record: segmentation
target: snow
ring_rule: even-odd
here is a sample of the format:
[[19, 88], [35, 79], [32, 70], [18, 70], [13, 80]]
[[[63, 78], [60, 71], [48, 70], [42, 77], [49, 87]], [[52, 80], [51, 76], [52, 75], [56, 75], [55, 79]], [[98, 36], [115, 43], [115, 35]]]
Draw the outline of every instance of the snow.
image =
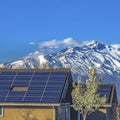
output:
[[[85, 75], [86, 77], [88, 67], [92, 65], [93, 66], [97, 68], [99, 75], [103, 76], [105, 82], [114, 83], [116, 84], [118, 90], [120, 90], [119, 85], [120, 87], [120, 45], [118, 44], [110, 45], [110, 46], [102, 44], [99, 42], [95, 41], [91, 41], [91, 42], [84, 43], [84, 44], [78, 47], [70, 47], [58, 52], [59, 53], [45, 55], [40, 53], [39, 51], [34, 51], [36, 52], [31, 53], [27, 56], [19, 60], [6, 65], [2, 64], [0, 64], [0, 67], [4, 67], [3, 66], [11, 68], [36, 68], [43, 63], [48, 62], [52, 65], [53, 68], [59, 68], [64, 67], [68, 68], [69, 67], [74, 75], [81, 75], [81, 76], [86, 78]], [[120, 98], [120, 95], [119, 96]]]

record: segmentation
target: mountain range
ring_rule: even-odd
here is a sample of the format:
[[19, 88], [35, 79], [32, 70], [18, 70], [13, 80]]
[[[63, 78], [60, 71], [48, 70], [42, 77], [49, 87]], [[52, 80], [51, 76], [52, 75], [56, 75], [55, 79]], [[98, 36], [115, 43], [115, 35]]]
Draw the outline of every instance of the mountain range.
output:
[[77, 76], [80, 75], [81, 76], [83, 81], [85, 81], [87, 78], [87, 71], [89, 66], [92, 66], [96, 68], [98, 76], [102, 77], [104, 81], [104, 83], [108, 83], [110, 84], [114, 83], [115, 84], [117, 88], [117, 92], [119, 100], [120, 100], [120, 44], [106, 45], [102, 43], [95, 41], [90, 41], [75, 47], [69, 47], [62, 50], [58, 52], [50, 53], [46, 55], [38, 51], [36, 51], [16, 61], [10, 63], [4, 64], [0, 64], [0, 68], [19, 69], [24, 68], [28, 69], [39, 68], [45, 63], [47, 62], [51, 68], [70, 68], [72, 72], [73, 77], [75, 81], [77, 80]]

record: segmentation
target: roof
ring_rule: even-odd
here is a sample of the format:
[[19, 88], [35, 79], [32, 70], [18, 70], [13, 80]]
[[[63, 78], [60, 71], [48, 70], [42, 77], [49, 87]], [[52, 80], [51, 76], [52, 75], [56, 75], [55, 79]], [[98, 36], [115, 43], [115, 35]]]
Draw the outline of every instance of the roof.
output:
[[[115, 84], [100, 84], [98, 88], [98, 95], [99, 93], [100, 97], [104, 97], [105, 95], [106, 99], [106, 107], [107, 105], [110, 106], [113, 104], [114, 101], [115, 105], [118, 101], [117, 100], [117, 96], [116, 91]], [[83, 87], [86, 87], [85, 83], [84, 85], [83, 83]], [[76, 82], [76, 84], [77, 84], [77, 83]]]
[[67, 88], [69, 83], [69, 78], [71, 73], [70, 69], [0, 69], [0, 103], [11, 103], [9, 104], [16, 103], [53, 103], [62, 103], [62, 101], [66, 93]]
[[[113, 103], [114, 102], [116, 101], [117, 102], [117, 98], [115, 86], [114, 84], [101, 84], [98, 90], [98, 92], [100, 95], [100, 97], [106, 96], [106, 104], [108, 104], [112, 105]], [[115, 101], [114, 101], [114, 100], [115, 100]]]

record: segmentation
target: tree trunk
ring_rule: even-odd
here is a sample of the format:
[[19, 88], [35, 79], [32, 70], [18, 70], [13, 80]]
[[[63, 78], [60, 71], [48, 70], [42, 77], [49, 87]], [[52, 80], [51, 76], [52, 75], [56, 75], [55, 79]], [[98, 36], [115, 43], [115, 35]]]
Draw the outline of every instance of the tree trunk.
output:
[[87, 114], [88, 113], [84, 113], [83, 115], [82, 113], [83, 120], [86, 120]]

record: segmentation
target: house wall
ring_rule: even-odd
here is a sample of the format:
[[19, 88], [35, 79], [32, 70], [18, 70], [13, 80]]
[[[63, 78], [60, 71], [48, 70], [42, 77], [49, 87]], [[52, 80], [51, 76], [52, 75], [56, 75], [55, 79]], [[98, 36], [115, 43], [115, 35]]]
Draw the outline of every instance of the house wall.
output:
[[[105, 108], [101, 108], [101, 109], [96, 110], [98, 111], [93, 112], [88, 115], [87, 116], [87, 120], [106, 120], [106, 112], [107, 112]], [[77, 113], [74, 109], [70, 109], [72, 110], [71, 113], [71, 117], [72, 119], [70, 120], [79, 120], [78, 117], [78, 111]], [[81, 113], [79, 117], [80, 117], [80, 120], [83, 120], [82, 117]]]
[[33, 120], [34, 117], [34, 120], [54, 120], [54, 117], [55, 113], [53, 108], [37, 108], [39, 107], [35, 108], [35, 107], [32, 108], [28, 107], [30, 108], [16, 107], [4, 107], [3, 110], [3, 116], [0, 117], [0, 120]]
[[120, 105], [118, 105], [116, 109], [117, 115], [117, 120], [120, 120]]
[[92, 119], [97, 120], [106, 120], [106, 109], [103, 108], [98, 110], [94, 112], [93, 112], [87, 116], [87, 120], [94, 120]]

